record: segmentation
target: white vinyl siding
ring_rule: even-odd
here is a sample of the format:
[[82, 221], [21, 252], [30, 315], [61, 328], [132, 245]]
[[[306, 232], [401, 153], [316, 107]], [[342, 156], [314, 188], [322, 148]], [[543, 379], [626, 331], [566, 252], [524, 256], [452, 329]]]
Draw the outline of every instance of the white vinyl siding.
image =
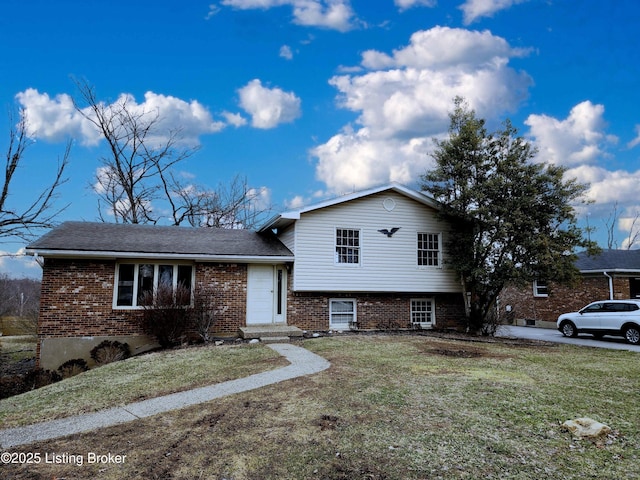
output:
[[[439, 256], [440, 268], [424, 268], [417, 264], [417, 234], [424, 232], [438, 232], [440, 246], [446, 243], [446, 228], [438, 219], [435, 210], [399, 193], [387, 191], [305, 213], [293, 225], [296, 234], [286, 231], [287, 246], [295, 252], [295, 263], [293, 271], [293, 290], [298, 291], [356, 292], [421, 292], [440, 293], [461, 291], [459, 279], [453, 271], [443, 267], [444, 253]], [[336, 263], [336, 232], [338, 228], [358, 230], [360, 248], [357, 268], [345, 268], [344, 264]], [[394, 228], [400, 228], [390, 237], [378, 230], [390, 231]], [[391, 210], [385, 209], [385, 201], [387, 206], [394, 205]], [[293, 236], [295, 245], [289, 243]]]

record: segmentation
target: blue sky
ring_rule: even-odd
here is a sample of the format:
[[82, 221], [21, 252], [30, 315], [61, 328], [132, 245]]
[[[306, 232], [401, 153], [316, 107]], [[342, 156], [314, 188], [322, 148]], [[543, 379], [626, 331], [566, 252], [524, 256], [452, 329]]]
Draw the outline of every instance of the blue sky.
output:
[[[138, 109], [157, 109], [167, 126], [182, 127], [187, 141], [201, 148], [179, 168], [185, 179], [211, 187], [230, 181], [237, 174], [246, 175], [251, 186], [261, 189], [278, 211], [393, 180], [416, 188], [418, 178], [431, 164], [432, 139], [445, 135], [453, 97], [460, 94], [493, 128], [509, 117], [521, 133], [539, 147], [539, 159], [569, 167], [569, 175], [591, 185], [587, 197], [594, 202], [580, 211], [581, 219], [597, 229], [596, 239], [606, 243], [606, 221], [617, 202], [620, 217], [615, 230], [617, 247], [622, 247], [640, 208], [637, 185], [640, 181], [640, 64], [637, 29], [640, 22], [640, 4], [635, 0], [598, 1], [594, 0], [238, 0], [178, 1], [4, 0], [0, 20], [0, 96], [7, 109], [25, 108], [35, 142], [28, 150], [11, 198], [18, 208], [51, 179], [67, 138], [74, 141], [66, 183], [60, 191], [59, 205], [69, 204], [59, 220], [97, 220], [97, 199], [92, 187], [103, 145], [72, 108], [70, 99], [79, 95], [72, 78], [84, 78], [95, 87], [99, 99], [108, 104], [127, 94]], [[4, 258], [0, 262], [0, 271], [18, 276], [40, 274], [32, 263]], [[10, 125], [7, 115], [0, 115], [0, 145], [5, 153]], [[5, 242], [1, 250], [13, 254], [25, 245]]]

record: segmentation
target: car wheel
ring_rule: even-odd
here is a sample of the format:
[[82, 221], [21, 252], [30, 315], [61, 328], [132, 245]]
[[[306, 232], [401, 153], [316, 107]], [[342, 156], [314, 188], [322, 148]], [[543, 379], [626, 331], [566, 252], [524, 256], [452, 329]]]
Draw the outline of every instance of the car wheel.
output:
[[626, 340], [630, 343], [634, 345], [636, 345], [640, 343], [640, 330], [639, 328], [635, 326], [631, 326], [626, 328], [624, 333]]
[[575, 325], [571, 322], [564, 322], [561, 326], [561, 331], [564, 336], [569, 337], [576, 337], [577, 335], [577, 331]]

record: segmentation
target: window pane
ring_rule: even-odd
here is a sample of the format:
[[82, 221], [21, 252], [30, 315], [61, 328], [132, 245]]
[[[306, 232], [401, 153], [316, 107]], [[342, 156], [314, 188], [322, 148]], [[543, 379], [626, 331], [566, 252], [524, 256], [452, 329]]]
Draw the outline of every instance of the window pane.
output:
[[336, 263], [348, 263], [355, 264], [359, 263], [359, 230], [343, 229], [336, 229]]
[[134, 264], [125, 264], [119, 266], [117, 292], [117, 299], [116, 304], [119, 306], [133, 306], [134, 280]]
[[159, 265], [159, 287], [173, 288], [173, 265]]
[[412, 323], [433, 323], [433, 304], [431, 300], [411, 300], [411, 319]]
[[179, 265], [177, 268], [177, 285], [178, 293], [176, 296], [176, 300], [178, 304], [183, 305], [191, 305], [191, 289], [192, 271], [192, 267], [190, 266]]
[[417, 253], [418, 259], [418, 265], [427, 266], [439, 266], [440, 245], [439, 238], [439, 234], [418, 233], [418, 249]]
[[155, 269], [153, 264], [139, 264], [138, 279], [138, 293], [137, 297], [138, 305], [150, 304], [152, 302], [154, 282], [154, 271]]
[[330, 324], [333, 326], [340, 325], [349, 326], [349, 323], [355, 321], [355, 301], [345, 301], [335, 300], [330, 302]]

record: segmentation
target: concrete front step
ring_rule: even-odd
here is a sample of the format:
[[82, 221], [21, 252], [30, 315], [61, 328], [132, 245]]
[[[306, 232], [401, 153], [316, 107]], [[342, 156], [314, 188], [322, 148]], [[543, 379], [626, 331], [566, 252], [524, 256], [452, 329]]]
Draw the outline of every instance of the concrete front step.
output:
[[284, 338], [285, 337], [302, 337], [304, 332], [295, 326], [281, 325], [251, 325], [253, 326], [240, 327], [239, 332], [241, 337], [245, 339], [262, 339], [274, 337]]
[[290, 341], [290, 337], [286, 336], [284, 337], [261, 337], [260, 340], [261, 343], [269, 344], [280, 343], [289, 343]]

